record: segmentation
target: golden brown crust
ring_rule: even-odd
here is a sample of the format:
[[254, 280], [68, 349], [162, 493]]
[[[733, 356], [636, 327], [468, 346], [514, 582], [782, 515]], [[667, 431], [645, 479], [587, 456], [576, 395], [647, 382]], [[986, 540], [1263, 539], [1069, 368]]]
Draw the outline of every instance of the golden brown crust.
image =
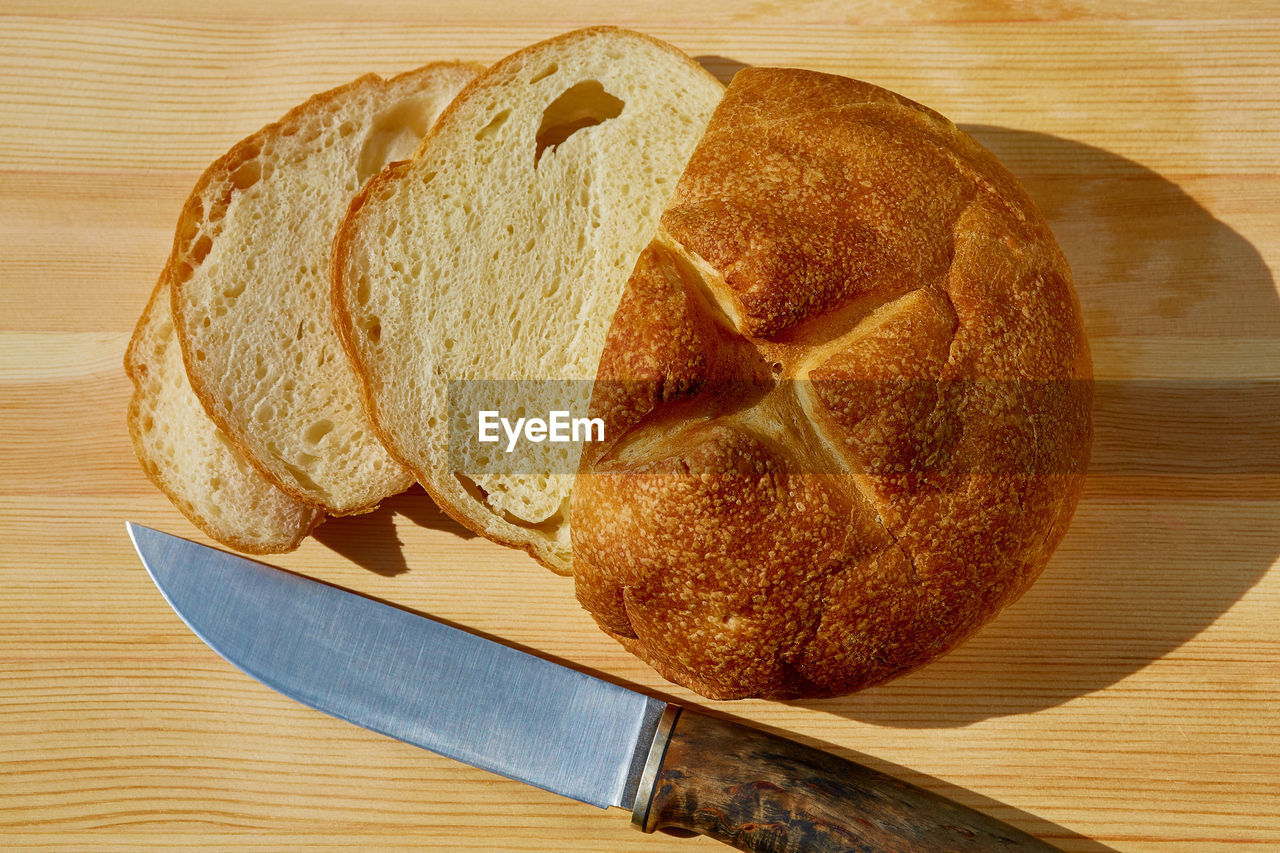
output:
[[869, 84], [806, 71], [748, 68], [736, 76], [678, 186], [659, 236], [633, 274], [608, 336], [592, 405], [613, 443], [585, 459], [573, 493], [575, 575], [579, 598], [605, 630], [667, 677], [713, 698], [822, 696], [850, 692], [908, 671], [954, 647], [1030, 586], [1063, 534], [1080, 493], [1090, 440], [1090, 368], [1081, 317], [1066, 263], [1040, 213], [1014, 179], [990, 154], [936, 113]]

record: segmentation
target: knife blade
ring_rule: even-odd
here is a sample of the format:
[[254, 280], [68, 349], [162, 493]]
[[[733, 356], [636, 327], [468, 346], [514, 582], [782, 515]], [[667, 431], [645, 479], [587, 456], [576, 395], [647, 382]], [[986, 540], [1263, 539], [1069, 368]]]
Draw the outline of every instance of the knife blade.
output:
[[968, 807], [864, 766], [778, 736], [673, 705], [410, 612], [258, 562], [129, 522], [127, 531], [145, 567], [166, 600], [194, 633], [231, 664], [268, 686], [315, 709], [459, 761], [602, 808], [617, 806], [631, 810], [633, 824], [647, 833], [667, 828], [704, 834], [746, 851], [912, 851], [1044, 853], [1058, 849]]

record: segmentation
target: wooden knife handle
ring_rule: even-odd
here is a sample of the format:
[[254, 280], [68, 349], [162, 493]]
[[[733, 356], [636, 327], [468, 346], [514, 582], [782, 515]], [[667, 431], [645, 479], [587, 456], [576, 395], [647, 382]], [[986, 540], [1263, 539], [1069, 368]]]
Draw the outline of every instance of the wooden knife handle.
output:
[[[1041, 853], [1059, 850], [1021, 831], [950, 800], [861, 765], [780, 737], [685, 710], [676, 711], [663, 720], [633, 811], [633, 822], [647, 833], [663, 828], [683, 829], [715, 838], [740, 850], [774, 853], [831, 853], [837, 851], [900, 853], [991, 853], [996, 850]], [[659, 740], [668, 732], [664, 755]]]

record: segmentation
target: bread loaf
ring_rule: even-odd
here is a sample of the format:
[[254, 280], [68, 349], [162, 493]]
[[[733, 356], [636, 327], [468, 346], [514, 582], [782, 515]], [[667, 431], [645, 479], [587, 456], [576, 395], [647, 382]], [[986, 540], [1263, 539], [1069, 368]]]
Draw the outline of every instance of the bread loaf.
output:
[[643, 253], [625, 289], [604, 346], [592, 403], [611, 440], [587, 448], [572, 494], [573, 550], [577, 596], [605, 630], [668, 678], [712, 698], [825, 696], [851, 692], [915, 668], [952, 648], [1021, 594], [1040, 572], [1065, 530], [1080, 492], [1090, 441], [1090, 360], [1068, 267], [1040, 213], [1013, 177], [983, 148], [935, 112], [873, 85], [803, 70], [745, 69], [735, 77], [681, 178], [656, 238]]
[[406, 488], [413, 480], [376, 441], [361, 404], [358, 386], [330, 321], [328, 264], [333, 237], [353, 195], [390, 161], [408, 157], [452, 97], [481, 69], [469, 64], [439, 63], [387, 80], [371, 75], [316, 96], [234, 147], [205, 172], [183, 209], [168, 270], [173, 316], [191, 385], [211, 417], [244, 455], [272, 482], [295, 499], [334, 515], [368, 511], [384, 497]]
[[584, 417], [605, 334], [619, 295], [723, 89], [715, 79], [677, 49], [645, 36], [612, 28], [592, 28], [531, 46], [497, 63], [457, 97], [411, 162], [390, 168], [370, 183], [353, 204], [334, 249], [333, 308], [346, 347], [363, 381], [366, 402], [379, 436], [444, 509], [464, 525], [496, 541], [523, 548], [554, 569], [567, 573], [570, 566], [568, 495], [577, 466], [575, 446], [544, 446], [541, 461], [523, 468], [484, 467], [495, 459], [461, 455], [449, 432], [458, 420], [474, 423], [483, 400], [503, 397], [502, 383], [512, 383], [523, 410], [535, 400], [576, 411]]

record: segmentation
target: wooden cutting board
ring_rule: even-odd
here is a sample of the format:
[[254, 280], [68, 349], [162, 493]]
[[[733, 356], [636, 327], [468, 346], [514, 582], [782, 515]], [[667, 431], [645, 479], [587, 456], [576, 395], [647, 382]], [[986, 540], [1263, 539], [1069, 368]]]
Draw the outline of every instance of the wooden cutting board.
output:
[[0, 781], [0, 848], [22, 850], [249, 850], [714, 851], [714, 842], [636, 834], [626, 820], [458, 765], [304, 709], [235, 671], [187, 632], [147, 580], [124, 535], [125, 519], [200, 538], [141, 474], [126, 438], [123, 348], [166, 255], [179, 207], [202, 168], [227, 147], [311, 94], [371, 70], [389, 73], [441, 58], [492, 61], [525, 44], [582, 25], [614, 22], [664, 37], [726, 75], [740, 64], [786, 64], [861, 77], [933, 106], [973, 132], [1018, 174], [1047, 213], [1074, 268], [1100, 380], [1093, 475], [1068, 537], [1035, 589], [949, 658], [889, 685], [834, 701], [710, 703], [664, 682], [601, 635], [573, 600], [571, 584], [516, 553], [468, 536], [415, 491], [368, 516], [333, 522], [279, 564], [420, 609], [651, 691], [782, 731], [959, 799], [1073, 851], [1280, 851], [1280, 498], [1280, 302], [1273, 272], [1280, 266], [1280, 9], [1275, 2], [815, 2], [616, 3], [599, 0], [402, 4], [394, 0], [216, 3], [8, 0], [0, 17]]

